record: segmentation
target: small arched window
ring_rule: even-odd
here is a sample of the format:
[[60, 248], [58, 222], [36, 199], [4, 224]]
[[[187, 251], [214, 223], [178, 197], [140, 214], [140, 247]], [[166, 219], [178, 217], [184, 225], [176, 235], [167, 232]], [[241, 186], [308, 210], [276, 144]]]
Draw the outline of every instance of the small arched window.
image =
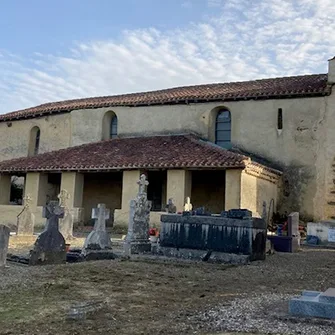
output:
[[118, 119], [116, 115], [113, 111], [109, 111], [104, 114], [102, 122], [102, 139], [105, 140], [116, 138], [118, 134]]
[[40, 145], [40, 139], [41, 135], [40, 128], [36, 126], [31, 129], [29, 143], [28, 156], [33, 156], [38, 154]]
[[231, 147], [231, 116], [230, 111], [226, 109], [223, 109], [218, 112], [216, 119], [215, 134], [215, 143], [223, 148], [230, 149]]
[[110, 137], [111, 139], [117, 137], [117, 128], [118, 122], [117, 117], [118, 116], [114, 115], [111, 120], [110, 125]]

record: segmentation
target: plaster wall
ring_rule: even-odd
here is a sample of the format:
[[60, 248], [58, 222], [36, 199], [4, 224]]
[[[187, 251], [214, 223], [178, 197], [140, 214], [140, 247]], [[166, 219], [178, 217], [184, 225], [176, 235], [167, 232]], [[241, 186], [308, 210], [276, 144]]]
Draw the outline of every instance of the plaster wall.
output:
[[0, 161], [15, 158], [28, 156], [28, 151], [31, 129], [35, 126], [39, 126], [41, 134], [40, 137], [39, 153], [43, 153], [68, 147], [71, 143], [70, 139], [71, 137], [71, 113], [66, 113], [64, 114], [53, 115], [36, 118], [5, 122], [0, 122]]
[[[232, 124], [232, 146], [269, 160], [284, 171], [282, 194], [278, 203], [279, 210], [299, 211], [302, 219], [318, 219], [330, 216], [335, 210], [328, 206], [328, 202], [334, 202], [329, 195], [333, 177], [332, 164], [335, 154], [335, 135], [330, 131], [335, 125], [335, 100], [334, 94], [329, 97], [287, 99], [251, 100], [220, 103], [216, 102], [182, 105], [138, 107], [124, 107], [102, 108], [72, 111], [71, 113], [11, 122], [10, 128], [5, 121], [0, 123], [0, 160], [28, 155], [29, 130], [37, 124], [41, 130], [40, 152], [47, 151], [103, 140], [103, 118], [106, 112], [113, 111], [118, 119], [118, 133], [120, 137], [125, 136], [162, 134], [194, 132], [207, 139], [214, 140], [216, 111], [222, 107], [228, 108], [231, 112]], [[283, 130], [277, 130], [277, 119], [278, 107], [283, 110]]]
[[83, 203], [84, 213], [84, 219], [85, 223], [91, 220], [92, 208], [96, 208], [99, 203], [103, 203], [106, 204], [106, 208], [109, 208], [111, 213], [111, 218], [108, 223], [112, 222], [114, 211], [116, 209], [121, 209], [122, 189], [122, 173], [93, 173], [89, 174], [85, 174], [84, 177]]
[[208, 170], [210, 171], [192, 171], [192, 189], [191, 202], [193, 206], [193, 209], [195, 209], [203, 206], [212, 213], [220, 213], [224, 210], [225, 206], [225, 171], [223, 170], [214, 171]]
[[241, 175], [241, 203], [240, 208], [244, 208], [248, 209], [252, 211], [254, 217], [262, 217], [263, 211], [263, 204], [265, 201], [266, 207], [266, 212], [268, 216], [270, 203], [271, 203], [271, 207], [270, 212], [276, 211], [277, 202], [278, 186], [275, 184], [264, 179], [259, 178], [255, 176], [247, 174], [244, 170]]
[[226, 170], [225, 187], [225, 210], [235, 209], [240, 208], [241, 198], [241, 176], [242, 170], [240, 169], [234, 169], [230, 170]]

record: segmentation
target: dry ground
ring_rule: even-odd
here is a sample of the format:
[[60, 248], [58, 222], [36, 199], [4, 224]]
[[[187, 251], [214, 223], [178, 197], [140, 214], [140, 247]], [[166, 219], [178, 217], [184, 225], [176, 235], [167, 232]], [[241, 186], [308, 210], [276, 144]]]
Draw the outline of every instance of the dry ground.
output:
[[[30, 267], [11, 264], [0, 272], [0, 334], [41, 334], [45, 335], [52, 334], [86, 335], [95, 334], [212, 334], [220, 330], [210, 319], [203, 318], [207, 311], [220, 306], [227, 306], [237, 297], [271, 294], [293, 295], [298, 294], [304, 289], [323, 290], [335, 285], [335, 252], [328, 250], [305, 250], [297, 254], [276, 254], [268, 257], [265, 262], [255, 262], [250, 265], [239, 267], [215, 264], [138, 260], [134, 261], [126, 260], [102, 261], [39, 267]], [[69, 320], [69, 312], [71, 305], [88, 304], [86, 317], [78, 320]], [[18, 251], [18, 246], [12, 246], [13, 250]]]

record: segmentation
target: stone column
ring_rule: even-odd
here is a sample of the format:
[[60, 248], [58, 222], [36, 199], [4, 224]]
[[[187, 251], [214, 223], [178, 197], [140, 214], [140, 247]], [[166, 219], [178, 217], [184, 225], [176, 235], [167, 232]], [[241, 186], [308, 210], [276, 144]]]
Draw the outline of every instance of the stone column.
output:
[[43, 203], [41, 204], [38, 202], [42, 197], [39, 198], [40, 184], [40, 176], [41, 174], [37, 172], [30, 172], [26, 174], [25, 187], [25, 196], [26, 196], [30, 195], [31, 199], [30, 208], [31, 206], [33, 213], [38, 205], [43, 205]]
[[173, 198], [173, 202], [177, 208], [177, 212], [183, 211], [183, 208], [187, 197], [190, 197], [192, 202], [191, 192], [192, 182], [192, 176], [191, 171], [185, 170], [167, 170], [167, 199]]
[[83, 219], [83, 207], [82, 209], [83, 201], [84, 175], [80, 173], [76, 172], [62, 172], [61, 181], [61, 185], [60, 189], [67, 191], [69, 195], [69, 199], [67, 201], [68, 209], [72, 216], [73, 224], [78, 224], [82, 223]]
[[230, 209], [236, 209], [240, 208], [241, 200], [241, 176], [242, 170], [240, 169], [233, 169], [229, 170], [226, 170], [225, 194], [225, 209], [226, 211]]
[[137, 189], [138, 188], [134, 187], [140, 178], [140, 170], [134, 170], [130, 171], [124, 171], [123, 173], [122, 194], [122, 201], [121, 206], [122, 210], [124, 210], [128, 212], [129, 210], [130, 201], [136, 197], [137, 193]]
[[62, 172], [61, 182], [61, 186], [60, 189], [62, 190], [66, 190], [70, 195], [70, 199], [69, 197], [68, 204], [69, 208], [82, 208], [83, 198], [84, 176], [83, 174], [75, 172]]
[[9, 205], [10, 200], [11, 182], [11, 176], [9, 175], [0, 174], [0, 205]]

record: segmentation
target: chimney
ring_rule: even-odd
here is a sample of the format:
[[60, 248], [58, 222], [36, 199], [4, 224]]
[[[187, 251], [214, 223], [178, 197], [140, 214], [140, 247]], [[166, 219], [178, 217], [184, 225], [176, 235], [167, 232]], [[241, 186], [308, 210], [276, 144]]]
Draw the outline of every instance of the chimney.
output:
[[330, 59], [328, 61], [328, 84], [335, 84], [335, 57], [334, 57]]

